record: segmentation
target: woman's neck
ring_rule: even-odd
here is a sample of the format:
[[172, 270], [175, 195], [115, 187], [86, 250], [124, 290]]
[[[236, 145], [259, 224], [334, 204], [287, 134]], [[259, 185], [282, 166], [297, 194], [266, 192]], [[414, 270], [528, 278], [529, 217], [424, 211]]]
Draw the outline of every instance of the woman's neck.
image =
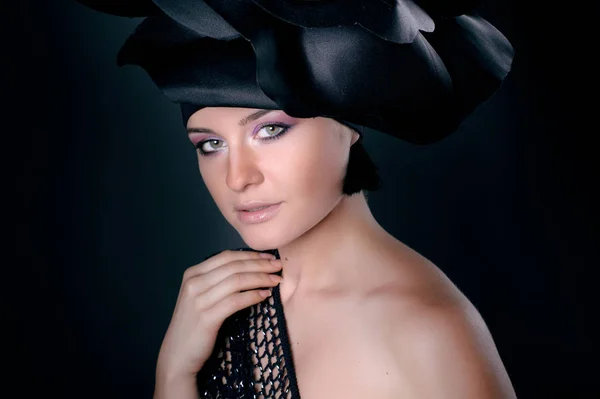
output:
[[391, 237], [377, 222], [371, 212], [363, 194], [359, 193], [349, 197], [344, 195], [331, 212], [320, 222], [300, 237], [278, 249], [283, 264], [282, 275], [284, 280], [280, 285], [281, 299], [285, 302], [291, 298], [313, 293], [336, 290], [363, 277], [366, 269], [365, 258], [369, 253], [373, 253], [382, 241]]

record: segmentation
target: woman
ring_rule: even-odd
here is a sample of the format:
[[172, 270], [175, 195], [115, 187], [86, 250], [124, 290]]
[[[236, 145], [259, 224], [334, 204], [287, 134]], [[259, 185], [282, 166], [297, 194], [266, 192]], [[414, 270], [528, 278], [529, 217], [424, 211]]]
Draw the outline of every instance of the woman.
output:
[[119, 64], [140, 64], [169, 98], [180, 104], [189, 139], [197, 150], [199, 169], [206, 186], [223, 216], [239, 233], [249, 248], [223, 251], [186, 270], [174, 314], [158, 355], [155, 398], [300, 398], [510, 398], [516, 396], [487, 326], [473, 305], [436, 266], [385, 231], [370, 212], [364, 191], [378, 189], [377, 172], [360, 143], [365, 126], [416, 143], [433, 143], [455, 130], [476, 106], [491, 96], [510, 69], [513, 51], [506, 39], [483, 19], [463, 14], [474, 6], [470, 1], [443, 6], [431, 1], [271, 2], [261, 0], [230, 2], [208, 0], [185, 3], [164, 1], [86, 4], [117, 15], [148, 16], [120, 50]]

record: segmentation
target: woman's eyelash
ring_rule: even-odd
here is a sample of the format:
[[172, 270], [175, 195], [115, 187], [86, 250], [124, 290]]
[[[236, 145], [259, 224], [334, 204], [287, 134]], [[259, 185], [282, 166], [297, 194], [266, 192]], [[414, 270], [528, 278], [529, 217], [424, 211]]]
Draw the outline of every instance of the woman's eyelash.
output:
[[[267, 123], [258, 127], [257, 133], [261, 130], [266, 127], [276, 127], [284, 129], [279, 133], [273, 136], [265, 137], [259, 140], [266, 141], [278, 139], [286, 133], [292, 126], [286, 124], [280, 123]], [[207, 152], [202, 149], [205, 143], [213, 141], [222, 141], [218, 139], [207, 139], [194, 144], [194, 146], [203, 156], [208, 155], [218, 152], [219, 151], [211, 151]]]

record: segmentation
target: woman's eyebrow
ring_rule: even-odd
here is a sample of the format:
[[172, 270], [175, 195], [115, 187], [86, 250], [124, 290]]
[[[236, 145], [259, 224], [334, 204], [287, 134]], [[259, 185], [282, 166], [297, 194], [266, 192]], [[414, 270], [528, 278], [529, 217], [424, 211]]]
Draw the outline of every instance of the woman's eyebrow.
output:
[[240, 120], [239, 123], [240, 126], [243, 126], [250, 122], [260, 118], [261, 117], [271, 112], [276, 111], [274, 110], [263, 109], [253, 113]]
[[[264, 109], [255, 112], [241, 119], [238, 123], [240, 126], [244, 126], [250, 122], [254, 121], [267, 114], [276, 110], [270, 110]], [[208, 133], [212, 134], [216, 133], [211, 129], [198, 127], [187, 128], [187, 134], [194, 133]]]

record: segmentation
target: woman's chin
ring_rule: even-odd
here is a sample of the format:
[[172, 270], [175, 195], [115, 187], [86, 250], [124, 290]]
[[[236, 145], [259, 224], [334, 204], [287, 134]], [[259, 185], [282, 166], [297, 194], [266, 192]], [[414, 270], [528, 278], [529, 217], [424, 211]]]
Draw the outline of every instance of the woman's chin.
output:
[[247, 246], [256, 251], [261, 251], [277, 249], [289, 245], [305, 233], [300, 230], [285, 228], [286, 227], [272, 228], [262, 230], [258, 229], [254, 230], [250, 229], [237, 230], [240, 236]]
[[254, 240], [244, 239], [245, 244], [253, 250], [256, 251], [262, 251], [271, 250], [275, 249], [279, 247], [279, 243], [277, 241], [259, 240]]
[[237, 230], [246, 245], [256, 251], [261, 251], [275, 249], [282, 245], [282, 238], [284, 238], [281, 232], [278, 232], [273, 229], [256, 229], [252, 227], [248, 228], [248, 226], [243, 226]]

